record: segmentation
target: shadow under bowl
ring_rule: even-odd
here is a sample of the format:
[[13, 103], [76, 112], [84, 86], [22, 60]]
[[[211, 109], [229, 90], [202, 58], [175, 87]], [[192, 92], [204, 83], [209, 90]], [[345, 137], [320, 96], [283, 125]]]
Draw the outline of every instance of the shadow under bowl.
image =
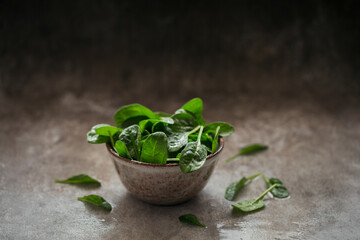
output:
[[125, 187], [132, 195], [141, 200], [152, 204], [161, 205], [175, 205], [186, 201], [193, 197], [205, 187], [215, 167], [220, 154], [224, 146], [224, 140], [221, 136], [220, 141], [220, 145], [218, 149], [215, 153], [208, 155], [204, 164], [201, 168], [194, 172], [186, 174], [181, 171], [178, 163], [164, 164], [156, 164], [141, 162], [134, 160], [127, 159], [118, 155], [108, 144], [106, 146], [111, 158], [113, 161], [122, 183]]

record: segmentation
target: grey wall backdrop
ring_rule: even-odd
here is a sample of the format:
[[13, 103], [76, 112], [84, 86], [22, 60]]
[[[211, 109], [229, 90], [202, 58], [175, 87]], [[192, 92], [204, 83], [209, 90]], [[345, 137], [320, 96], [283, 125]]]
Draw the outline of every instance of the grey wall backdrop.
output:
[[54, 1], [18, 2], [6, 1], [1, 4], [0, 72], [1, 76], [1, 94], [7, 96], [25, 96], [31, 98], [53, 96], [67, 90], [78, 96], [89, 93], [93, 98], [104, 98], [102, 93], [114, 99], [121, 97], [133, 101], [139, 99], [150, 103], [153, 98], [177, 98], [186, 99], [193, 96], [212, 98], [214, 94], [230, 97], [249, 93], [255, 97], [265, 94], [287, 96], [302, 95], [334, 97], [350, 95], [359, 96], [360, 32], [359, 2], [355, 1], [330, 2], [326, 1], [231, 1], [223, 3], [204, 1]]

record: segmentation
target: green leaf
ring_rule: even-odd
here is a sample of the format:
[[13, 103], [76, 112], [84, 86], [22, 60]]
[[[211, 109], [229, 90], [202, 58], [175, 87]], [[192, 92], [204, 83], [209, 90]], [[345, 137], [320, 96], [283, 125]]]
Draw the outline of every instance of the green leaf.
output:
[[65, 180], [55, 180], [56, 183], [76, 184], [88, 184], [100, 186], [101, 184], [100, 182], [96, 180], [85, 174], [77, 174], [79, 175], [75, 175]]
[[219, 135], [222, 136], [228, 136], [232, 134], [235, 130], [233, 126], [227, 123], [223, 122], [213, 122], [215, 123], [211, 123], [205, 126], [204, 131], [206, 133], [214, 133], [215, 135], [217, 127], [220, 127], [219, 131]]
[[87, 195], [89, 196], [79, 197], [78, 196], [78, 200], [89, 203], [96, 206], [100, 207], [108, 211], [110, 211], [112, 210], [112, 206], [106, 200], [100, 196], [96, 195]]
[[198, 119], [202, 118], [203, 107], [203, 103], [201, 99], [199, 98], [194, 98], [189, 101], [182, 106], [181, 109], [183, 109], [187, 112], [191, 113], [192, 114]]
[[139, 160], [140, 158], [140, 144], [141, 136], [140, 129], [138, 125], [132, 125], [132, 126], [125, 128], [123, 132], [119, 135], [119, 140], [123, 142], [126, 146], [128, 151], [129, 151], [131, 158], [134, 159]]
[[[201, 140], [202, 144], [204, 142], [211, 142], [212, 144], [212, 139], [208, 134], [204, 134], [204, 132], [201, 136]], [[200, 134], [197, 133], [189, 135], [189, 140], [193, 141], [197, 141], [199, 135]]]
[[[207, 150], [208, 153], [212, 153], [212, 145], [213, 141], [212, 137], [211, 137], [206, 133], [204, 134], [202, 134], [200, 140], [201, 138], [201, 144], [205, 146]], [[197, 139], [199, 135], [200, 134], [197, 133], [189, 135], [188, 140], [190, 142], [197, 141]]]
[[253, 201], [255, 200], [245, 200], [243, 201], [242, 201], [233, 205], [232, 205], [234, 209], [238, 210], [242, 212], [252, 212], [260, 209], [264, 207], [265, 205], [264, 201], [262, 200], [260, 200], [256, 202]]
[[151, 134], [148, 130], [144, 130], [143, 134], [142, 132], [141, 140], [143, 140], [147, 138], [147, 136]]
[[203, 145], [197, 145], [197, 142], [189, 142], [182, 151], [181, 154], [180, 159], [180, 163], [179, 161], [181, 171], [185, 173], [189, 173], [193, 172], [197, 170], [205, 163], [207, 155], [207, 150], [205, 146]]
[[130, 154], [124, 142], [120, 141], [119, 139], [118, 142], [117, 140], [114, 147], [117, 153], [121, 156], [128, 159], [132, 159]]
[[110, 143], [110, 139], [108, 135], [104, 136], [100, 135], [96, 133], [96, 129], [99, 128], [106, 126], [110, 126], [106, 124], [98, 124], [94, 126], [93, 126], [89, 132], [87, 134], [87, 139], [88, 143], [95, 144]]
[[[165, 132], [167, 131], [166, 127], [169, 123], [162, 120], [164, 119], [147, 119], [139, 122], [139, 125], [141, 133], [144, 133], [145, 129], [146, 130], [150, 132], [162, 131]], [[173, 124], [173, 119], [171, 119], [171, 120]]]
[[169, 126], [172, 131], [177, 132], [186, 132], [190, 131], [195, 127], [199, 125], [195, 118], [191, 115], [189, 113], [183, 112], [181, 113], [177, 113], [172, 116], [173, 121], [174, 119], [174, 124], [170, 125]]
[[167, 123], [170, 124], [174, 124], [174, 121], [171, 117], [171, 116], [167, 117], [159, 117], [161, 118], [161, 122]]
[[165, 132], [166, 130], [166, 126], [167, 124], [163, 122], [160, 121], [158, 122], [154, 124], [153, 123], [152, 129], [151, 129], [153, 133], [156, 132]]
[[260, 175], [261, 175], [261, 173], [257, 173], [247, 178], [246, 177], [242, 177], [238, 182], [231, 183], [227, 188], [225, 192], [225, 198], [230, 201], [233, 201], [235, 198], [240, 189], [249, 181], [250, 181]]
[[202, 134], [203, 128], [203, 126], [201, 126], [197, 142], [189, 142], [182, 151], [181, 154], [179, 163], [181, 171], [185, 173], [189, 173], [193, 172], [197, 170], [205, 163], [207, 155], [207, 150], [205, 146], [201, 144], [200, 139]]
[[202, 227], [206, 227], [205, 225], [200, 223], [200, 222], [196, 216], [192, 214], [186, 214], [179, 217], [180, 222], [186, 223], [189, 224], [198, 226]]
[[116, 127], [109, 125], [107, 125], [103, 124], [105, 125], [96, 128], [95, 130], [96, 134], [103, 136], [109, 136], [109, 132], [111, 136], [112, 136], [117, 133], [122, 131], [123, 130]]
[[226, 160], [224, 161], [227, 162], [228, 162], [240, 156], [250, 155], [258, 153], [264, 151], [268, 149], [268, 146], [259, 144], [252, 144], [240, 149], [239, 153], [233, 156]]
[[160, 119], [160, 117], [155, 114], [149, 109], [139, 104], [130, 104], [132, 105], [127, 105], [122, 107], [115, 112], [114, 117], [115, 122], [118, 127], [120, 127], [124, 128], [130, 126], [134, 124], [138, 124], [141, 120], [148, 119]]
[[269, 179], [264, 176], [263, 177], [267, 185], [267, 187], [269, 187], [275, 184], [277, 184], [277, 186], [271, 190], [271, 193], [274, 197], [279, 198], [287, 198], [289, 195], [289, 193], [287, 189], [284, 185], [279, 179], [275, 178], [271, 178]]
[[267, 193], [277, 186], [276, 184], [267, 189], [262, 195], [260, 195], [257, 199], [251, 200], [245, 200], [232, 205], [234, 209], [247, 213], [248, 212], [253, 212], [260, 209], [264, 207], [265, 205], [264, 201], [262, 200]]
[[161, 121], [157, 119], [147, 119], [145, 120], [140, 121], [138, 125], [139, 125], [141, 133], [144, 133], [145, 129], [146, 130], [149, 132], [153, 131], [152, 130], [152, 126], [157, 123]]
[[232, 183], [228, 186], [225, 192], [225, 198], [230, 201], [233, 201], [235, 199], [236, 195], [240, 189], [244, 186], [247, 181], [248, 181], [247, 178], [243, 177], [240, 181]]
[[212, 146], [211, 153], [215, 153], [217, 150], [219, 146], [219, 141], [218, 137], [219, 139], [219, 134], [220, 126], [218, 126], [215, 133], [214, 138], [212, 142]]
[[176, 152], [178, 151], [188, 143], [188, 136], [193, 133], [199, 130], [200, 128], [200, 126], [196, 127], [188, 132], [176, 132], [172, 134], [168, 137], [168, 151], [171, 152]]
[[168, 139], [168, 151], [170, 152], [174, 152], [178, 151], [188, 143], [188, 132], [182, 132], [178, 133], [175, 133], [169, 136]]
[[154, 112], [154, 114], [161, 118], [163, 117], [167, 118], [165, 117], [171, 117], [171, 114], [164, 112]]
[[142, 146], [140, 161], [145, 162], [159, 164], [166, 164], [167, 158], [167, 137], [165, 133], [161, 132], [157, 132], [149, 135], [149, 136], [145, 141]]
[[172, 124], [174, 124], [174, 120], [170, 117], [173, 115], [163, 112], [154, 112], [154, 114], [158, 116], [159, 118], [160, 116], [161, 121], [165, 123]]
[[259, 144], [252, 144], [254, 145], [250, 145], [245, 147], [241, 149], [239, 153], [241, 154], [239, 155], [249, 155], [257, 153], [268, 149], [268, 146]]
[[148, 117], [144, 116], [136, 116], [138, 117], [129, 118], [125, 120], [122, 124], [122, 127], [125, 128], [129, 126], [136, 125], [138, 125], [140, 121], [141, 122], [143, 120], [148, 119]]
[[179, 114], [186, 114], [190, 116], [192, 120], [192, 121], [196, 123], [196, 125], [200, 125], [204, 126], [206, 125], [205, 122], [204, 118], [202, 116], [199, 118], [197, 118], [194, 114], [183, 109], [178, 109], [173, 116]]

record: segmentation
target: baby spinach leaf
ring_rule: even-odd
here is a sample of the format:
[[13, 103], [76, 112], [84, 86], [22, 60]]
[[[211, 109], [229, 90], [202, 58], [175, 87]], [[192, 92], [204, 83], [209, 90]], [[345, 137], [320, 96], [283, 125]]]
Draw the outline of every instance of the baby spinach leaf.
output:
[[[205, 146], [203, 147], [206, 147], [208, 153], [212, 153], [212, 144], [213, 140], [212, 137], [208, 136], [210, 135], [206, 133], [205, 134], [203, 133], [200, 138], [201, 140], [201, 144]], [[190, 139], [187, 141], [192, 142], [197, 141], [198, 135], [198, 133], [194, 134], [189, 135], [188, 139]]]
[[248, 212], [253, 212], [260, 209], [264, 207], [265, 205], [264, 201], [262, 200], [267, 193], [277, 186], [276, 184], [267, 189], [262, 195], [260, 195], [257, 199], [251, 200], [245, 200], [232, 205], [234, 209], [247, 213]]
[[174, 124], [174, 120], [171, 118], [171, 114], [170, 114], [163, 112], [155, 112], [155, 113], [159, 118], [160, 116], [161, 121], [165, 123], [172, 124]]
[[175, 152], [179, 150], [183, 147], [188, 143], [188, 136], [193, 133], [199, 130], [201, 126], [197, 126], [189, 132], [184, 132], [172, 133], [168, 138], [168, 151], [171, 152]]
[[247, 181], [247, 179], [248, 178], [244, 177], [239, 180], [241, 181], [231, 183], [227, 188], [225, 192], [225, 198], [230, 201], [233, 201], [235, 199], [236, 195], [240, 189], [244, 186]]
[[250, 145], [245, 147], [240, 150], [240, 155], [248, 155], [260, 152], [268, 149], [268, 147], [264, 145], [258, 144], [252, 144], [254, 145]]
[[117, 133], [119, 133], [123, 130], [116, 127], [109, 125], [107, 125], [103, 124], [105, 125], [96, 128], [95, 130], [96, 134], [103, 136], [109, 136], [109, 134], [112, 136]]
[[190, 115], [198, 125], [200, 125], [205, 126], [206, 124], [204, 119], [201, 115], [195, 114], [191, 112], [181, 108], [181, 109], [176, 110], [175, 114], [186, 113]]
[[176, 114], [180, 114], [185, 113], [191, 116], [193, 120], [197, 125], [201, 125], [204, 126], [206, 125], [205, 122], [204, 118], [201, 115], [199, 119], [197, 116], [190, 112], [183, 109], [179, 109], [175, 112], [175, 116]]
[[149, 132], [153, 131], [152, 130], [152, 126], [160, 121], [161, 120], [155, 119], [148, 119], [140, 121], [138, 125], [139, 125], [141, 133], [143, 133], [146, 129]]
[[65, 180], [55, 180], [56, 183], [76, 184], [89, 184], [99, 186], [102, 184], [98, 181], [85, 174], [77, 174], [79, 175], [75, 175]]
[[126, 146], [128, 151], [129, 151], [131, 158], [134, 159], [139, 160], [140, 158], [140, 142], [141, 138], [140, 129], [138, 125], [132, 125], [132, 126], [125, 128], [123, 132], [119, 135], [119, 140], [123, 142]]
[[171, 114], [164, 112], [154, 112], [154, 114], [161, 118], [164, 117], [171, 117]]
[[154, 124], [153, 123], [152, 129], [153, 134], [155, 132], [165, 132], [166, 130], [166, 126], [167, 124], [163, 122], [160, 121], [158, 122]]
[[108, 211], [110, 211], [112, 210], [112, 206], [106, 200], [100, 196], [96, 195], [87, 195], [89, 196], [79, 197], [78, 196], [78, 200], [92, 204], [96, 206], [98, 206]]
[[219, 125], [216, 129], [216, 130], [213, 141], [212, 142], [212, 146], [211, 153], [215, 153], [217, 150], [219, 146], [218, 141], [219, 143], [219, 133], [220, 127]]
[[174, 124], [174, 121], [171, 117], [171, 116], [167, 117], [160, 117], [161, 121], [162, 122], [170, 124]]
[[[168, 130], [167, 125], [170, 124], [166, 122], [161, 119], [162, 120], [156, 119], [147, 119], [139, 122], [139, 125], [141, 133], [144, 133], [145, 129], [146, 130], [150, 132], [162, 131], [166, 133], [168, 132]], [[171, 120], [173, 121], [172, 118]]]
[[268, 179], [267, 177], [263, 175], [263, 179], [264, 179], [267, 185], [267, 187], [274, 185], [272, 184], [277, 184], [277, 185], [273, 190], [272, 188], [271, 193], [274, 197], [279, 198], [287, 198], [289, 195], [289, 193], [287, 189], [284, 185], [280, 180], [276, 178], [272, 178]]
[[175, 152], [179, 150], [188, 143], [188, 132], [182, 132], [178, 133], [175, 133], [169, 136], [168, 139], [168, 151], [171, 152]]
[[139, 104], [131, 104], [122, 107], [115, 112], [114, 117], [115, 122], [118, 127], [120, 127], [124, 128], [138, 123], [142, 120], [147, 119], [160, 119], [160, 117], [155, 114], [149, 109]]
[[[212, 139], [208, 134], [204, 134], [204, 132], [201, 136], [201, 141], [202, 143], [207, 142], [208, 142], [212, 143]], [[199, 134], [197, 133], [193, 134], [190, 134], [188, 138], [189, 138], [189, 140], [193, 141], [197, 141]]]
[[141, 121], [149, 118], [145, 116], [136, 116], [138, 117], [129, 118], [125, 120], [122, 124], [122, 127], [125, 128], [129, 126], [137, 124]]
[[200, 223], [200, 222], [196, 216], [192, 214], [186, 214], [181, 216], [180, 215], [179, 220], [182, 222], [189, 224], [198, 226], [202, 227], [206, 227], [205, 225]]
[[117, 140], [114, 147], [117, 153], [121, 156], [128, 159], [132, 159], [130, 154], [124, 142], [120, 141], [119, 139], [118, 142]]
[[145, 141], [142, 146], [142, 150], [141, 154], [140, 161], [144, 162], [160, 164], [166, 164], [167, 158], [167, 137], [165, 133], [161, 132], [157, 132], [149, 135], [149, 136]]
[[108, 135], [104, 136], [100, 135], [96, 133], [96, 129], [99, 128], [106, 126], [109, 126], [106, 124], [98, 124], [94, 126], [93, 126], [91, 130], [87, 133], [87, 139], [88, 143], [94, 144], [109, 143], [110, 143], [110, 139]]
[[[114, 119], [117, 127], [112, 126], [105, 124], [96, 125], [88, 133], [88, 139], [89, 143], [107, 143], [121, 156], [131, 159], [137, 160], [152, 161], [149, 156], [155, 154], [155, 149], [151, 150], [150, 146], [154, 146], [150, 142], [154, 140], [153, 137], [149, 138], [151, 134], [157, 132], [165, 134], [167, 139], [167, 158], [173, 159], [173, 162], [179, 161], [182, 171], [187, 172], [191, 172], [196, 170], [202, 166], [206, 160], [207, 154], [215, 152], [219, 146], [218, 137], [228, 135], [233, 131], [232, 126], [228, 124], [219, 122], [208, 125], [205, 132], [204, 127], [206, 126], [204, 118], [202, 117], [203, 107], [203, 101], [199, 98], [194, 98], [186, 103], [172, 115], [161, 112], [153, 112], [145, 106], [138, 104], [132, 104], [124, 106], [117, 110], [114, 115]], [[203, 126], [201, 134], [196, 133], [201, 126]], [[159, 161], [165, 163], [165, 157], [161, 157]], [[145, 151], [143, 157], [141, 152], [144, 146]], [[163, 152], [162, 156], [166, 156]]]
[[203, 107], [203, 103], [201, 99], [199, 98], [196, 98], [192, 99], [183, 105], [181, 108], [182, 109], [192, 114], [198, 119], [202, 118]]
[[177, 113], [172, 116], [173, 121], [174, 119], [174, 124], [168, 126], [170, 127], [172, 131], [177, 132], [186, 132], [190, 131], [195, 127], [199, 125], [194, 117], [189, 114], [185, 112], [181, 113]]
[[260, 209], [264, 207], [265, 205], [264, 201], [263, 200], [259, 200], [255, 202], [254, 200], [246, 200], [242, 201], [233, 205], [232, 205], [234, 209], [238, 210], [242, 212], [252, 212]]
[[109, 134], [109, 137], [111, 141], [111, 146], [113, 149], [115, 144], [113, 136], [111, 135], [110, 130], [108, 134]]
[[207, 149], [202, 145], [198, 145], [197, 142], [189, 142], [182, 151], [181, 153], [180, 162], [179, 161], [181, 171], [185, 173], [190, 173], [197, 170], [205, 163], [207, 155]]
[[142, 137], [141, 138], [142, 140], [146, 138], [147, 138], [147, 136], [151, 134], [148, 130], [144, 130], [143, 134], [142, 132]]
[[240, 149], [239, 153], [233, 156], [226, 160], [224, 161], [227, 162], [228, 162], [240, 156], [249, 155], [250, 155], [264, 151], [268, 149], [268, 146], [259, 144], [252, 144]]
[[216, 133], [216, 129], [219, 127], [220, 127], [219, 131], [219, 135], [222, 136], [228, 136], [232, 134], [235, 131], [233, 126], [227, 123], [223, 122], [213, 122], [215, 123], [211, 123], [205, 126], [204, 131], [206, 133]]
[[257, 173], [247, 178], [246, 177], [242, 177], [238, 182], [231, 183], [227, 188], [225, 192], [225, 198], [230, 201], [233, 201], [235, 198], [240, 189], [249, 181], [250, 181], [260, 175], [261, 175], [261, 173]]
[[197, 142], [189, 142], [182, 151], [181, 154], [179, 163], [181, 171], [185, 173], [190, 173], [197, 170], [205, 163], [207, 155], [207, 150], [205, 146], [201, 144], [200, 140], [203, 129], [203, 126], [201, 126], [199, 136]]

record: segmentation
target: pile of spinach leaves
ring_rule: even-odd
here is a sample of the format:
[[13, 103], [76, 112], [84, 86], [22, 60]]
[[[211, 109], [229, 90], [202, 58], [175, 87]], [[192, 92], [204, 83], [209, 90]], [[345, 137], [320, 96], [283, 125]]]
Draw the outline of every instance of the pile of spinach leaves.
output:
[[217, 122], [206, 124], [202, 116], [203, 110], [203, 101], [199, 98], [194, 98], [185, 104], [173, 114], [169, 114], [161, 112], [154, 112], [142, 105], [138, 104], [131, 104], [122, 107], [115, 112], [114, 119], [117, 127], [106, 124], [100, 124], [93, 126], [86, 136], [89, 143], [96, 144], [107, 143], [121, 156], [133, 160], [144, 162], [157, 164], [178, 163], [182, 172], [189, 173], [196, 171], [204, 164], [208, 155], [216, 152], [219, 147], [219, 136], [230, 136], [234, 131], [234, 127], [228, 123], [222, 122]]

